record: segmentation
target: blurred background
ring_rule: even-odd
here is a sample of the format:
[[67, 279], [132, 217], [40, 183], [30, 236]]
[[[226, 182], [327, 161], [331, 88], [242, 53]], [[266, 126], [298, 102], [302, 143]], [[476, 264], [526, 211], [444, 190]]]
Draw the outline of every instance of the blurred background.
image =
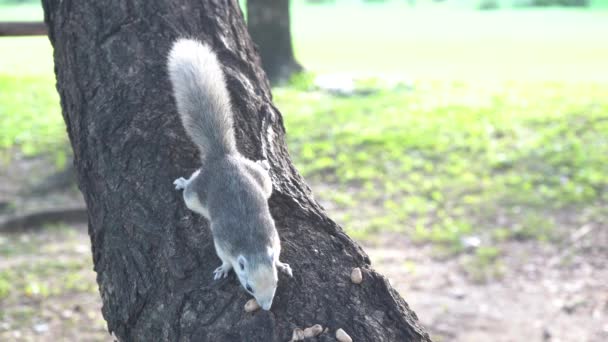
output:
[[[291, 0], [289, 12], [286, 0], [251, 0], [241, 4], [272, 80], [274, 100], [283, 114], [292, 158], [327, 211], [370, 254], [374, 267], [387, 276], [417, 314], [435, 341], [608, 341], [608, 0]], [[75, 185], [69, 145], [54, 84], [52, 49], [46, 37], [0, 37], [0, 341], [109, 341], [101, 313], [82, 199]], [[0, 0], [0, 21], [41, 21], [43, 16], [39, 1]], [[266, 23], [260, 13], [271, 9], [284, 19]]]

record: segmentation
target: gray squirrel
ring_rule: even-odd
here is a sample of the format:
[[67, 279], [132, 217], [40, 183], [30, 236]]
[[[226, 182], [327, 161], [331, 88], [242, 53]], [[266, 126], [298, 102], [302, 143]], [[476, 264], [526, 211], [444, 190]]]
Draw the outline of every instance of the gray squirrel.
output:
[[278, 279], [277, 269], [292, 277], [292, 271], [289, 265], [279, 260], [281, 248], [278, 233], [269, 210], [268, 201], [272, 191], [272, 183], [268, 172], [270, 167], [266, 161], [254, 162], [242, 156], [236, 148], [231, 105], [223, 73], [215, 53], [206, 45], [191, 39], [179, 39], [173, 45], [168, 58], [168, 70], [180, 118], [187, 133], [200, 150], [202, 166], [187, 179], [179, 178], [174, 181], [175, 188], [182, 191], [186, 207], [203, 216], [209, 221], [216, 252], [222, 263], [214, 272], [214, 280], [226, 277], [230, 269], [234, 270], [241, 284], [256, 300], [265, 311], [270, 309], [276, 291]]

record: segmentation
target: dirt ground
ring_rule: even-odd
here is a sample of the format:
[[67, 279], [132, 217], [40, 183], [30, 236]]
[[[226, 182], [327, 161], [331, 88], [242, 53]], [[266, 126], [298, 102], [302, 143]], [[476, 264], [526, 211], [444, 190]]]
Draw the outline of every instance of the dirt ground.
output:
[[[414, 310], [435, 341], [584, 341], [595, 342], [608, 341], [608, 226], [584, 226], [572, 231], [569, 239], [558, 243], [532, 241], [522, 242], [505, 242], [500, 245], [501, 259], [489, 269], [478, 270], [472, 260], [473, 251], [448, 257], [438, 254], [434, 245], [413, 243], [405, 234], [384, 233], [361, 242], [372, 259], [373, 267], [386, 276]], [[111, 341], [100, 312], [101, 303], [96, 286], [85, 223], [37, 224], [25, 230], [0, 231], [0, 341]], [[42, 210], [65, 207], [76, 208], [82, 206], [81, 197], [72, 183], [61, 183], [61, 176], [50, 181], [47, 177], [55, 171], [42, 159], [17, 159], [8, 166], [0, 168], [0, 224], [10, 218]], [[58, 185], [50, 190], [40, 186], [50, 182]], [[476, 271], [487, 273], [481, 282]]]
[[[366, 248], [376, 268], [387, 277], [414, 310], [435, 341], [513, 341], [608, 341], [608, 272], [605, 255], [589, 256], [574, 256], [567, 266], [551, 266], [549, 261], [559, 253], [554, 246], [539, 246], [534, 243], [521, 243], [505, 245], [504, 272], [501, 278], [481, 283], [472, 282], [456, 260], [438, 260], [432, 257], [432, 251], [426, 247], [414, 246], [403, 236], [383, 236], [380, 243]], [[404, 263], [414, 266], [404, 268]]]

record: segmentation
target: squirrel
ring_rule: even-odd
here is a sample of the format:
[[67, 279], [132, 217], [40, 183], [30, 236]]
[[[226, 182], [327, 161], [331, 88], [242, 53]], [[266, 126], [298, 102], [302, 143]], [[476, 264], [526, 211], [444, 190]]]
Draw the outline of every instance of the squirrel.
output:
[[174, 42], [168, 57], [168, 71], [180, 119], [189, 137], [199, 149], [202, 166], [187, 179], [182, 177], [174, 180], [176, 190], [183, 190], [183, 199], [189, 209], [203, 216], [209, 221], [216, 252], [222, 263], [213, 273], [216, 280], [226, 277], [230, 270], [234, 270], [243, 288], [252, 295], [264, 310], [270, 310], [278, 283], [278, 270], [292, 276], [291, 266], [279, 260], [281, 248], [279, 236], [269, 209], [268, 200], [272, 192], [272, 183], [269, 173], [270, 166], [266, 160], [254, 162], [241, 155], [236, 148], [232, 109], [224, 75], [215, 53], [207, 45], [195, 40], [182, 38]]

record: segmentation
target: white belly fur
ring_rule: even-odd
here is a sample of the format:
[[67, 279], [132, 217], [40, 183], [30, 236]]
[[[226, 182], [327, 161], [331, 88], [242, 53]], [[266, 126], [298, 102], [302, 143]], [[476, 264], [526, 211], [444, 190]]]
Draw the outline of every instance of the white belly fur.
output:
[[187, 193], [185, 191], [184, 196], [184, 200], [187, 207], [191, 210], [195, 212], [200, 214], [208, 220], [210, 219], [208, 209], [202, 205], [196, 193], [191, 192]]
[[[202, 205], [196, 193], [192, 191], [188, 191], [185, 188], [183, 195], [186, 206], [191, 210], [195, 212], [200, 214], [208, 220], [210, 219], [208, 209]], [[193, 172], [193, 173], [188, 180], [188, 184], [194, 180], [200, 173], [200, 169]]]

